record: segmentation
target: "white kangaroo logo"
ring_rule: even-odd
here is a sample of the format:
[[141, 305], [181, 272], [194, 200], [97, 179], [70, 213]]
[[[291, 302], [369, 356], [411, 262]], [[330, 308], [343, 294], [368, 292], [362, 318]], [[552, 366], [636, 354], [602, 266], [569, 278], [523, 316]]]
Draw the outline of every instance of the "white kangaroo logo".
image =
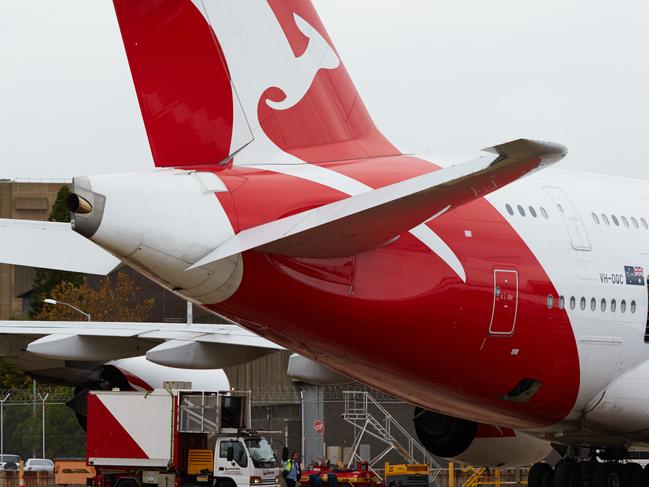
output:
[[311, 86], [317, 74], [320, 69], [335, 69], [340, 65], [340, 61], [334, 50], [320, 33], [306, 21], [294, 12], [294, 17], [299, 30], [309, 39], [307, 48], [301, 56], [295, 59], [290, 88], [288, 90], [278, 86], [286, 94], [286, 98], [281, 101], [266, 100], [267, 105], [276, 110], [285, 110], [294, 106], [302, 100]]

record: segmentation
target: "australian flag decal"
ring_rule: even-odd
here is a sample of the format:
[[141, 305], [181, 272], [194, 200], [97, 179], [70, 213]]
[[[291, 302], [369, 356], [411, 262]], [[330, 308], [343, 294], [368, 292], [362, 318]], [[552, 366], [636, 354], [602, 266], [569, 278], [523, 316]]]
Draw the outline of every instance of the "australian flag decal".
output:
[[631, 285], [640, 285], [645, 286], [644, 273], [643, 268], [639, 266], [624, 266], [626, 280], [626, 284]]

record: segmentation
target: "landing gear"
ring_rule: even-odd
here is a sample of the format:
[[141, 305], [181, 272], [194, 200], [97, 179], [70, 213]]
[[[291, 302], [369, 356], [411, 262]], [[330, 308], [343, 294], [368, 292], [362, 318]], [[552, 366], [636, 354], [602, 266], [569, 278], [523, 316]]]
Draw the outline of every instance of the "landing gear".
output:
[[528, 487], [553, 487], [554, 471], [550, 465], [546, 463], [535, 463], [530, 469], [528, 476]]
[[554, 487], [582, 487], [582, 477], [579, 463], [569, 462], [565, 462], [558, 465], [555, 470], [554, 481]]
[[592, 487], [629, 487], [631, 486], [622, 485], [621, 470], [622, 470], [621, 466], [615, 463], [601, 463], [594, 469], [592, 481]]
[[649, 464], [643, 469], [639, 464], [614, 462], [600, 463], [596, 461], [586, 461], [582, 462], [572, 461], [564, 461], [553, 468], [545, 463], [537, 463], [532, 466], [528, 475], [528, 487], [649, 487]]
[[642, 467], [638, 464], [634, 463], [627, 463], [621, 465], [621, 471], [622, 487], [645, 487], [645, 477], [646, 479], [645, 472]]

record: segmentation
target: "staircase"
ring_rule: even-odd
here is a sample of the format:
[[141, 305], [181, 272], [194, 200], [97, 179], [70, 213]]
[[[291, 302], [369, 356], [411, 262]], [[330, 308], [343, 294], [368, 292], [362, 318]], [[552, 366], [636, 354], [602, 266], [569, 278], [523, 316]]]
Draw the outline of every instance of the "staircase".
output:
[[[374, 466], [393, 450], [397, 451], [407, 463], [414, 463], [427, 464], [429, 468], [429, 485], [433, 482], [439, 473], [440, 466], [430, 453], [375, 399], [367, 391], [343, 391], [344, 401], [343, 419], [353, 425], [355, 430], [355, 438], [348, 461], [348, 468], [356, 461], [367, 460], [370, 469], [381, 478]], [[386, 444], [386, 448], [372, 459], [362, 459], [358, 453], [358, 449], [366, 434]]]

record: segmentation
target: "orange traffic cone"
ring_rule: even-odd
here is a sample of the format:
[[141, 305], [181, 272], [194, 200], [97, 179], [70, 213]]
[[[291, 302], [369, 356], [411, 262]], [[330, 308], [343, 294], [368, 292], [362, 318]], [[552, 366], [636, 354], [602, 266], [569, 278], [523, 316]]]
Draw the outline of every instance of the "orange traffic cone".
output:
[[26, 487], [25, 481], [24, 466], [24, 461], [22, 460], [20, 461], [19, 474], [19, 487]]

